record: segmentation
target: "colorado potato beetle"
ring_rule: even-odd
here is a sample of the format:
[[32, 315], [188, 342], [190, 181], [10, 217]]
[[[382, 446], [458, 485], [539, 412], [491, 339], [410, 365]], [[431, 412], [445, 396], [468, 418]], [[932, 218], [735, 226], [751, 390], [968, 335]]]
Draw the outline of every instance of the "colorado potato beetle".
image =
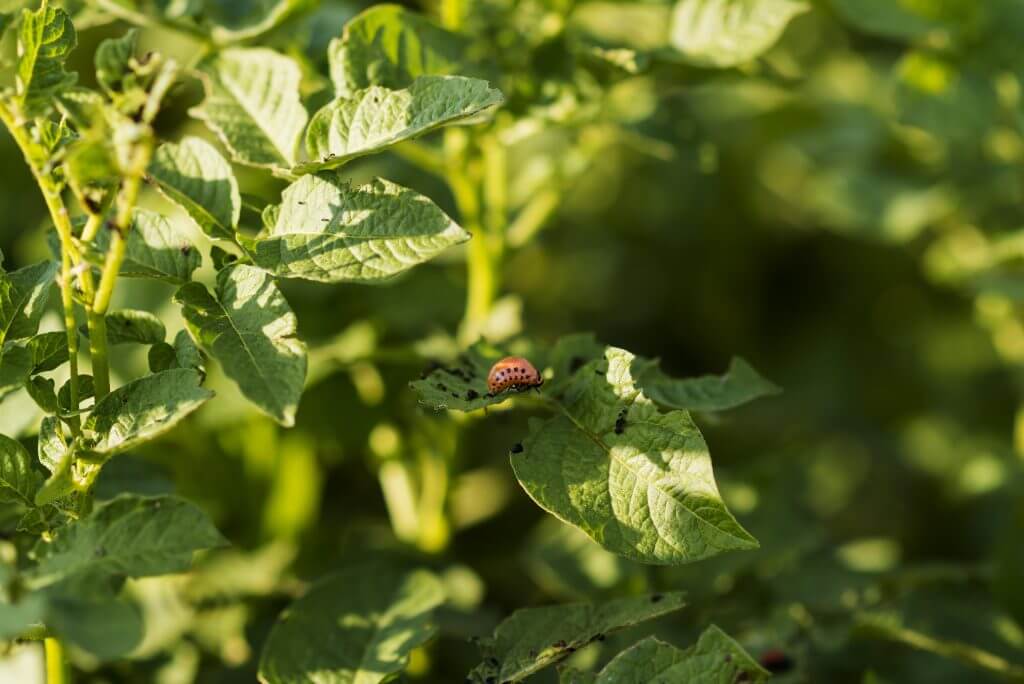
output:
[[487, 382], [489, 391], [493, 396], [509, 390], [517, 391], [534, 387], [540, 387], [543, 383], [543, 379], [538, 371], [527, 359], [520, 357], [506, 357], [495, 363], [489, 371]]

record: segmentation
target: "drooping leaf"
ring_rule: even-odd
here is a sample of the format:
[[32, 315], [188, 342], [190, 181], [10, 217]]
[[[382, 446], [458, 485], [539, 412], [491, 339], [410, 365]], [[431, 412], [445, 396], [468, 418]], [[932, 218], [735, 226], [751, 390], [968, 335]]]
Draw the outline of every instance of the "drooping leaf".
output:
[[561, 396], [561, 414], [544, 422], [534, 421], [521, 453], [511, 455], [513, 469], [521, 485], [541, 507], [578, 528], [609, 550], [641, 562], [656, 564], [681, 564], [712, 556], [725, 551], [757, 548], [757, 542], [729, 513], [717, 490], [706, 443], [686, 411], [661, 412], [641, 392], [631, 375], [635, 357], [622, 349], [608, 348], [604, 360], [592, 361], [580, 370]]
[[56, 369], [69, 360], [68, 339], [66, 332], [49, 332], [36, 335], [27, 342], [26, 346], [32, 355], [32, 374], [41, 373]]
[[218, 273], [216, 291], [213, 295], [199, 283], [190, 283], [181, 288], [175, 296], [192, 333], [202, 348], [221, 363], [227, 376], [237, 383], [243, 394], [258, 407], [283, 425], [292, 425], [304, 382], [306, 370], [306, 346], [296, 337], [297, 325], [294, 314], [272, 278], [262, 270], [248, 265], [232, 265]]
[[145, 497], [136, 495], [123, 495], [98, 505], [87, 517], [58, 529], [51, 543], [41, 542], [36, 548], [38, 564], [31, 572], [30, 584], [35, 587], [47, 586], [70, 579], [85, 578], [91, 581], [104, 577], [116, 578], [153, 576], [184, 571], [190, 566], [194, 552], [223, 546], [227, 543], [203, 511], [192, 503], [174, 496]]
[[[107, 331], [107, 341], [109, 345], [117, 345], [131, 343], [147, 345], [152, 345], [163, 341], [166, 335], [164, 324], [154, 314], [139, 310], [124, 309], [110, 312], [106, 317]], [[88, 328], [83, 325], [80, 330], [84, 336], [88, 336]]]
[[174, 369], [135, 380], [118, 388], [98, 402], [83, 425], [83, 430], [95, 434], [86, 444], [91, 451], [109, 456], [130, 449], [167, 431], [213, 396], [212, 392], [200, 386], [200, 376], [193, 369]]
[[102, 41], [96, 50], [94, 58], [97, 81], [102, 89], [109, 95], [120, 93], [123, 89], [125, 79], [132, 74], [130, 63], [136, 51], [138, 35], [138, 29], [131, 29], [119, 38], [113, 38]]
[[677, 0], [673, 11], [670, 30], [670, 44], [685, 61], [699, 66], [730, 67], [753, 59], [768, 49], [776, 42], [791, 19], [809, 9], [809, 5], [802, 0]]
[[60, 409], [56, 393], [56, 387], [53, 379], [40, 376], [33, 376], [25, 384], [26, 391], [29, 395], [43, 411], [49, 414], [57, 414]]
[[327, 104], [313, 116], [306, 134], [306, 146], [310, 161], [296, 166], [296, 172], [305, 173], [339, 166], [354, 158], [379, 151], [399, 142], [420, 136], [442, 126], [472, 117], [503, 102], [503, 95], [483, 80], [456, 76], [420, 76], [406, 89], [393, 90], [374, 85]]
[[9, 342], [0, 349], [0, 398], [23, 387], [29, 378], [32, 371], [33, 360], [31, 351], [17, 343]]
[[157, 149], [149, 169], [149, 174], [157, 183], [158, 188], [171, 200], [183, 208], [207, 235], [212, 237], [233, 240], [239, 218], [241, 203], [237, 182], [230, 165], [214, 147], [200, 138], [186, 137], [179, 144], [165, 143]]
[[57, 263], [48, 261], [39, 263], [8, 273], [0, 272], [0, 345], [6, 340], [15, 340], [30, 337], [36, 333], [52, 287], [57, 270]]
[[66, 641], [104, 661], [123, 657], [129, 653], [141, 642], [145, 628], [140, 610], [136, 605], [125, 598], [105, 592], [87, 591], [95, 585], [85, 584], [86, 591], [49, 591], [46, 624]]
[[639, 374], [636, 382], [646, 396], [660, 405], [671, 408], [699, 411], [721, 411], [739, 406], [760, 397], [778, 393], [780, 389], [757, 373], [744, 359], [736, 357], [732, 360], [726, 373], [720, 376], [705, 376], [680, 380], [667, 376], [654, 364]]
[[331, 76], [337, 96], [345, 96], [374, 85], [397, 89], [409, 86], [415, 78], [425, 75], [449, 75], [459, 73], [469, 42], [466, 37], [446, 30], [424, 15], [410, 11], [398, 5], [384, 4], [370, 7], [347, 23], [342, 37], [332, 40], [328, 49], [328, 58]]
[[476, 683], [519, 681], [565, 658], [578, 649], [614, 631], [673, 612], [683, 607], [684, 603], [682, 592], [674, 592], [617, 599], [599, 605], [584, 603], [555, 605], [517, 610], [500, 624], [492, 636], [479, 640], [478, 645], [484, 660], [470, 673], [469, 680]]
[[[188, 282], [201, 262], [200, 252], [187, 240], [178, 235], [170, 221], [161, 215], [150, 211], [138, 210], [134, 213], [132, 229], [128, 233], [125, 258], [119, 274], [126, 277], [150, 278], [178, 285]], [[96, 239], [97, 247], [104, 252], [108, 248], [110, 235], [102, 230]]]
[[260, 659], [259, 678], [265, 684], [305, 684], [312, 681], [327, 684], [359, 683], [372, 684], [388, 681], [405, 666], [410, 651], [431, 637], [435, 629], [431, 622], [433, 611], [444, 599], [444, 588], [435, 576], [424, 570], [409, 571], [389, 566], [365, 565], [345, 570], [318, 583], [288, 608], [271, 631]]
[[33, 505], [34, 497], [42, 481], [42, 477], [32, 466], [32, 458], [20, 443], [4, 435], [0, 435], [0, 502], [16, 502], [29, 506]]
[[56, 94], [74, 84], [77, 76], [64, 70], [66, 58], [77, 44], [76, 32], [68, 15], [60, 8], [46, 7], [35, 11], [23, 10], [21, 24], [18, 35], [18, 60], [16, 72], [16, 88], [17, 98], [27, 114], [33, 115], [47, 108]]
[[74, 452], [67, 444], [58, 418], [50, 416], [43, 419], [40, 429], [38, 444], [38, 457], [40, 462], [52, 473], [36, 493], [34, 502], [38, 507], [48, 504], [71, 493], [74, 487], [71, 472]]
[[300, 71], [297, 64], [289, 58], [264, 48], [228, 48], [203, 61], [200, 66], [207, 98], [190, 113], [206, 122], [225, 144], [235, 161], [246, 164], [267, 167], [286, 167], [294, 165], [299, 139], [309, 116], [299, 100]]
[[215, 42], [222, 45], [251, 40], [271, 30], [285, 22], [296, 11], [305, 5], [305, 0], [254, 0], [236, 1], [224, 4], [213, 3], [204, 5], [203, 9], [214, 24], [209, 31]]
[[770, 676], [743, 648], [716, 626], [712, 626], [705, 630], [695, 645], [686, 649], [680, 649], [651, 636], [616, 656], [600, 673], [594, 680], [594, 684], [672, 684], [676, 682], [686, 682], [690, 684], [730, 684], [737, 681], [752, 682], [763, 682]]
[[470, 236], [429, 199], [413, 191], [382, 179], [355, 188], [331, 171], [302, 177], [286, 189], [274, 225], [257, 239], [251, 251], [256, 264], [278, 276], [295, 277], [324, 282], [374, 282], [393, 276], [434, 257], [447, 248], [468, 240]]

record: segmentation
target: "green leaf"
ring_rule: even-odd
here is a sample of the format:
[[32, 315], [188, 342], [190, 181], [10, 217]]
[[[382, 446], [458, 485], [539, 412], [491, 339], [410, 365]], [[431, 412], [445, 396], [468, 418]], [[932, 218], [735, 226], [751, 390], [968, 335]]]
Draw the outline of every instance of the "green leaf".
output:
[[8, 273], [0, 272], [0, 344], [6, 340], [15, 340], [33, 336], [37, 330], [57, 272], [57, 263], [48, 261], [39, 263]]
[[186, 137], [179, 144], [167, 143], [158, 147], [148, 171], [163, 194], [184, 209], [206, 234], [212, 237], [233, 240], [240, 215], [241, 201], [238, 186], [230, 165], [214, 147], [200, 138]]
[[306, 173], [338, 166], [354, 158], [380, 151], [399, 142], [423, 135], [442, 126], [472, 117], [503, 102], [503, 95], [483, 80], [454, 76], [420, 76], [407, 89], [395, 90], [374, 86], [352, 93], [349, 97], [337, 99], [321, 108], [313, 117], [306, 135], [306, 148], [311, 161], [298, 165], [296, 171]]
[[0, 502], [16, 502], [29, 506], [33, 506], [34, 496], [42, 481], [42, 477], [32, 466], [32, 458], [19, 442], [4, 435], [0, 435]]
[[92, 375], [82, 374], [79, 377], [79, 406], [72, 406], [70, 386], [70, 380], [64, 383], [59, 390], [57, 395], [58, 403], [60, 410], [66, 414], [76, 414], [79, 410], [82, 402], [94, 396], [94, 385]]
[[[180, 285], [190, 281], [193, 273], [200, 265], [201, 259], [199, 251], [184, 238], [178, 235], [173, 226], [164, 216], [145, 210], [137, 210], [133, 217], [133, 226], [128, 235], [125, 258], [119, 274], [128, 277], [156, 279], [173, 284]], [[103, 252], [108, 248], [110, 237], [106, 231], [101, 231], [96, 241], [98, 248]]]
[[243, 394], [258, 407], [283, 425], [292, 426], [303, 387], [307, 365], [305, 345], [296, 337], [297, 323], [293, 312], [271, 276], [257, 268], [245, 265], [232, 265], [218, 273], [215, 295], [198, 283], [188, 283], [175, 294], [193, 336], [206, 351], [220, 362], [227, 376], [237, 383]]
[[20, 636], [31, 627], [42, 623], [45, 617], [47, 607], [47, 603], [43, 595], [36, 593], [31, 593], [22, 597], [15, 603], [0, 603], [0, 640], [10, 640]]
[[35, 587], [48, 586], [68, 579], [85, 578], [92, 581], [96, 578], [146, 577], [181, 572], [189, 568], [195, 551], [225, 546], [226, 542], [205, 513], [194, 504], [174, 496], [145, 497], [136, 495], [123, 495], [97, 506], [88, 517], [59, 528], [50, 543], [41, 542], [36, 548], [38, 564], [30, 573], [30, 584]]
[[470, 42], [466, 37], [446, 30], [424, 15], [393, 4], [383, 4], [368, 8], [346, 24], [343, 37], [332, 40], [328, 49], [328, 58], [331, 76], [337, 95], [341, 97], [377, 84], [391, 89], [408, 87], [416, 77], [426, 75], [450, 75], [460, 72]]
[[177, 334], [173, 345], [161, 342], [153, 345], [150, 349], [148, 356], [150, 370], [155, 373], [176, 368], [186, 368], [199, 371], [201, 376], [205, 374], [202, 355], [187, 331], [183, 330]]
[[304, 0], [260, 0], [244, 1], [235, 0], [227, 4], [209, 3], [203, 6], [204, 11], [215, 24], [211, 29], [211, 35], [215, 43], [222, 45], [251, 40], [277, 27], [308, 3]]
[[7, 343], [0, 351], [0, 398], [21, 388], [27, 382], [32, 371], [33, 360], [31, 351], [25, 347], [12, 343]]
[[506, 401], [509, 397], [508, 393], [492, 396], [488, 391], [487, 376], [492, 365], [506, 354], [500, 351], [483, 344], [476, 344], [458, 357], [457, 363], [448, 365], [434, 363], [423, 373], [419, 379], [410, 383], [410, 387], [419, 395], [420, 402], [437, 410], [448, 409], [470, 411]]
[[193, 370], [175, 369], [138, 379], [116, 389], [98, 402], [83, 425], [83, 431], [94, 433], [86, 445], [91, 451], [109, 456], [130, 449], [167, 431], [214, 395], [200, 385], [200, 375]]
[[49, 414], [57, 414], [60, 409], [56, 393], [55, 383], [53, 379], [40, 376], [36, 376], [30, 378], [25, 384], [25, 389], [29, 395], [43, 411]]
[[348, 683], [375, 684], [389, 680], [405, 666], [410, 651], [430, 638], [436, 630], [431, 622], [433, 611], [444, 599], [444, 588], [435, 576], [424, 570], [407, 571], [389, 566], [364, 565], [348, 569], [319, 582], [285, 611], [270, 633], [260, 659], [259, 678], [263, 684], [343, 684]]
[[274, 225], [257, 239], [250, 251], [256, 264], [280, 277], [295, 277], [324, 282], [377, 282], [431, 259], [449, 247], [468, 240], [470, 236], [429, 199], [411, 190], [382, 179], [355, 188], [335, 173], [326, 172], [302, 177], [286, 189]]
[[125, 79], [133, 75], [131, 64], [137, 45], [138, 29], [131, 29], [119, 38], [113, 38], [102, 41], [97, 48], [94, 57], [97, 83], [109, 95], [119, 93], [124, 89]]
[[74, 487], [71, 472], [75, 452], [69, 448], [65, 440], [59, 419], [55, 417], [47, 417], [42, 420], [38, 441], [38, 459], [51, 473], [50, 477], [46, 480], [36, 494], [34, 501], [37, 506], [43, 506], [71, 493]]
[[[166, 335], [164, 324], [153, 314], [146, 311], [125, 309], [111, 312], [106, 316], [107, 330], [107, 341], [109, 345], [117, 345], [131, 343], [147, 345], [152, 345], [163, 341]], [[82, 326], [80, 330], [82, 334], [88, 337], [88, 330], [86, 326]]]
[[[69, 591], [50, 592], [46, 624], [66, 641], [104, 661], [123, 657], [130, 653], [142, 640], [145, 628], [139, 608], [127, 599], [105, 593], [98, 593], [87, 591], [74, 592]], [[86, 585], [86, 589], [92, 589], [91, 585]]]
[[69, 360], [68, 337], [64, 331], [37, 334], [27, 342], [26, 347], [32, 355], [32, 374], [41, 373], [56, 369]]
[[600, 605], [585, 603], [555, 605], [518, 610], [500, 624], [491, 637], [479, 640], [478, 645], [484, 661], [470, 673], [469, 680], [476, 683], [519, 681], [565, 658], [578, 649], [614, 631], [679, 610], [684, 605], [683, 592], [674, 592], [617, 599]]
[[857, 29], [874, 35], [907, 40], [922, 38], [928, 33], [943, 29], [952, 30], [963, 29], [974, 24], [976, 9], [971, 3], [948, 3], [935, 1], [905, 0], [830, 0], [840, 17]]
[[637, 382], [646, 396], [660, 405], [671, 408], [700, 411], [719, 411], [737, 407], [760, 397], [779, 393], [781, 389], [761, 376], [743, 358], [733, 358], [726, 374], [719, 376], [711, 375], [681, 380], [668, 377], [654, 364], [638, 374]]
[[716, 626], [707, 628], [693, 647], [684, 650], [677, 648], [654, 637], [649, 637], [616, 656], [600, 673], [593, 684], [672, 684], [680, 681], [689, 684], [729, 684], [740, 681], [749, 682], [763, 682], [770, 676], [743, 648]]
[[76, 75], [65, 71], [64, 64], [67, 57], [77, 44], [76, 34], [70, 18], [62, 9], [49, 7], [35, 11], [23, 10], [21, 24], [18, 36], [18, 60], [16, 74], [16, 92], [18, 100], [28, 115], [33, 115], [46, 109], [56, 94], [76, 83]]
[[631, 374], [635, 357], [624, 350], [609, 347], [603, 360], [593, 361], [580, 369], [561, 397], [561, 414], [544, 422], [534, 421], [521, 453], [511, 455], [513, 469], [521, 485], [540, 506], [565, 522], [575, 525], [608, 550], [638, 561], [655, 564], [680, 564], [706, 558], [725, 551], [757, 548], [757, 541], [739, 525], [726, 508], [718, 492], [706, 443], [686, 411], [673, 411], [662, 414], [638, 388]]
[[287, 167], [295, 164], [298, 142], [308, 118], [299, 98], [300, 70], [294, 61], [271, 50], [263, 48], [228, 48], [203, 61], [199, 67], [207, 96], [201, 105], [191, 111], [192, 115], [204, 121], [225, 144], [235, 161], [245, 164], [267, 167]]
[[177, 367], [176, 362], [176, 354], [173, 346], [165, 342], [158, 342], [150, 347], [147, 357], [149, 369], [153, 373], [157, 373]]
[[685, 61], [698, 66], [717, 67], [730, 67], [752, 60], [767, 50], [776, 42], [791, 19], [809, 9], [809, 5], [802, 0], [677, 0], [673, 11], [670, 29], [670, 43]]

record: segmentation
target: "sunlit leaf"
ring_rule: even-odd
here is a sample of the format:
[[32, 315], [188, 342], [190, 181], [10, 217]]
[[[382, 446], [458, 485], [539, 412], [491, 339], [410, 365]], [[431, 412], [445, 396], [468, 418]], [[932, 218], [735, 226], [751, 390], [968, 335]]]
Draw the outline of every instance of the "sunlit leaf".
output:
[[262, 270], [246, 265], [233, 265], [218, 273], [216, 291], [212, 295], [204, 286], [192, 282], [181, 288], [175, 296], [192, 333], [203, 349], [220, 362], [227, 376], [237, 383], [241, 391], [253, 404], [284, 425], [293, 424], [306, 373], [306, 347], [296, 336], [296, 319], [290, 307], [272, 278]]
[[69, 16], [60, 8], [46, 7], [35, 11], [23, 10], [21, 24], [18, 34], [18, 58], [16, 72], [16, 96], [28, 114], [33, 114], [47, 108], [56, 94], [75, 83], [77, 76], [64, 70], [65, 61], [78, 42]]
[[382, 150], [396, 143], [422, 135], [442, 126], [472, 117], [503, 102], [503, 95], [483, 80], [454, 76], [420, 76], [406, 89], [396, 90], [373, 86], [327, 104], [313, 116], [306, 134], [306, 146], [310, 161], [299, 165], [295, 170], [306, 173], [338, 166], [354, 158]]
[[199, 373], [189, 369], [174, 369], [139, 379], [119, 387], [98, 402], [83, 425], [83, 430], [95, 434], [88, 442], [88, 449], [101, 454], [110, 455], [130, 449], [167, 431], [213, 396], [212, 392], [201, 387]]
[[148, 171], [163, 193], [187, 212], [203, 231], [212, 237], [233, 240], [239, 218], [241, 203], [237, 182], [230, 165], [213, 146], [199, 138], [187, 137], [178, 144], [166, 143], [158, 148]]
[[413, 191], [382, 179], [357, 187], [332, 172], [304, 176], [286, 189], [274, 225], [257, 239], [251, 251], [256, 264], [280, 277], [296, 277], [324, 282], [373, 282], [393, 276], [434, 257], [447, 248], [468, 240], [470, 236], [429, 199]]
[[245, 164], [268, 167], [285, 167], [294, 165], [299, 139], [309, 117], [299, 98], [300, 69], [293, 60], [266, 48], [228, 48], [203, 61], [200, 66], [207, 97], [200, 106], [191, 110], [192, 114], [206, 122], [227, 147], [235, 161]]
[[673, 11], [670, 30], [670, 43], [684, 60], [699, 66], [730, 67], [753, 59], [768, 49], [776, 42], [791, 19], [809, 9], [809, 5], [802, 0], [677, 0]]
[[0, 269], [0, 345], [6, 340], [14, 340], [30, 337], [36, 333], [56, 275], [58, 265], [54, 262], [41, 262], [16, 271], [5, 273]]
[[[167, 218], [154, 212], [138, 209], [134, 214], [132, 228], [127, 236], [126, 255], [120, 271], [121, 276], [154, 279], [180, 285], [189, 281], [201, 262], [199, 251], [184, 237], [179, 234]], [[105, 252], [109, 244], [110, 235], [101, 231], [96, 241], [99, 248]]]
[[35, 494], [42, 482], [42, 476], [32, 466], [33, 459], [20, 443], [4, 435], [0, 435], [0, 502], [17, 502], [29, 506], [33, 505]]

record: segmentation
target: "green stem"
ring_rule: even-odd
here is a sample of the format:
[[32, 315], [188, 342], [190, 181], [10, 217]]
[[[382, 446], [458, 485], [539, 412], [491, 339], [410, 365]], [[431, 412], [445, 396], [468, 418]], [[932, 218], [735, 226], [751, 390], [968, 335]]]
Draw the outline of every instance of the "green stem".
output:
[[44, 640], [44, 645], [46, 665], [46, 684], [71, 684], [71, 679], [70, 672], [65, 657], [63, 644], [56, 638], [50, 636]]
[[95, 4], [104, 11], [133, 25], [148, 28], [160, 27], [187, 35], [206, 44], [210, 44], [211, 40], [199, 27], [159, 16], [146, 14], [135, 11], [124, 5], [113, 0], [94, 0]]
[[[80, 259], [72, 240], [72, 228], [67, 210], [63, 203], [59, 189], [52, 179], [34, 163], [31, 153], [31, 141], [28, 136], [27, 127], [22, 119], [4, 105], [0, 104], [0, 119], [7, 128], [18, 146], [38, 185], [58, 234], [61, 245], [61, 266], [60, 287], [69, 354], [71, 400], [77, 403], [79, 392], [79, 383], [77, 359], [78, 347], [78, 336], [74, 310], [73, 287], [71, 271], [73, 262], [77, 263]], [[80, 428], [78, 416], [69, 418], [68, 424], [74, 434], [78, 434]]]

